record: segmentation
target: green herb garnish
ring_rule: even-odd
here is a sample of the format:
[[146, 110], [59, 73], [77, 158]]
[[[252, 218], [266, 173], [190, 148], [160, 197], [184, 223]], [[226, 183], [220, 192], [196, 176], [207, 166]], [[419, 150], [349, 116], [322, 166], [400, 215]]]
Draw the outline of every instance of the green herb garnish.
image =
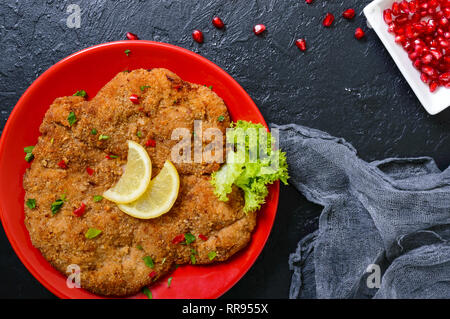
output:
[[221, 116], [219, 116], [217, 120], [220, 122], [223, 122], [225, 118], [222, 114]]
[[128, 49], [127, 48], [124, 52], [128, 57], [131, 51]]
[[99, 140], [106, 140], [110, 138], [109, 136], [105, 135], [101, 135], [103, 134], [99, 135]]
[[26, 153], [25, 158], [25, 159], [27, 162], [31, 162], [34, 158], [34, 155], [31, 153]]
[[103, 196], [99, 195], [95, 195], [93, 198], [94, 203], [95, 202], [99, 202], [103, 200]]
[[190, 233], [185, 233], [187, 234], [184, 234], [185, 239], [185, 243], [188, 245], [195, 241], [196, 239], [196, 237]]
[[32, 152], [35, 146], [28, 146], [24, 148], [24, 152], [26, 153], [25, 158], [25, 159], [27, 162], [31, 162], [34, 158], [34, 154], [33, 156]]
[[161, 264], [163, 265], [165, 263], [166, 259], [165, 256], [162, 260]]
[[76, 116], [74, 112], [70, 112], [67, 119], [69, 123], [70, 126], [72, 126], [77, 120]]
[[86, 91], [82, 90], [78, 90], [75, 94], [72, 95], [75, 96], [80, 96], [84, 98], [88, 95], [87, 94]]
[[102, 233], [102, 231], [98, 229], [93, 228], [89, 228], [85, 234], [85, 238], [90, 239], [92, 239], [96, 237]]
[[167, 287], [170, 287], [171, 285], [171, 284], [173, 277], [169, 277], [167, 283]]
[[137, 137], [140, 137], [138, 138], [142, 137], [142, 134], [139, 130], [137, 133]]
[[191, 254], [190, 256], [191, 264], [195, 265], [196, 263], [196, 259], [195, 255]]
[[146, 296], [147, 296], [148, 299], [152, 299], [152, 294], [149, 288], [145, 287], [142, 289], [142, 293]]
[[145, 86], [141, 86], [140, 89], [143, 93], [146, 89], [151, 87], [152, 86], [148, 86], [144, 85]]
[[150, 256], [146, 256], [142, 258], [142, 259], [147, 267], [154, 269], [152, 268], [154, 268], [154, 264], [153, 260]]
[[64, 203], [64, 199], [62, 198], [60, 199], [58, 199], [51, 204], [51, 209], [52, 215], [54, 215], [59, 212]]
[[137, 245], [136, 248], [139, 250], [143, 250], [143, 247], [141, 245]]
[[115, 159], [119, 157], [116, 155], [110, 155], [108, 156], [112, 159]]
[[208, 257], [211, 262], [217, 255], [218, 254], [214, 251], [210, 251], [208, 254]]
[[94, 135], [98, 134], [97, 133], [97, 131], [95, 128], [91, 130], [91, 134]]
[[26, 206], [31, 209], [37, 208], [36, 207], [36, 200], [34, 199], [28, 199], [26, 202]]

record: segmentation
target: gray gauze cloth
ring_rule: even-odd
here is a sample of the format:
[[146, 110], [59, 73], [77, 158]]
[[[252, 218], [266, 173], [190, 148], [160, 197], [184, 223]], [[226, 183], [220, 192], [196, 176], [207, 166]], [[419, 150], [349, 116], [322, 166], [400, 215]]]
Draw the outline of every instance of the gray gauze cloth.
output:
[[287, 153], [291, 184], [309, 200], [324, 207], [319, 219], [319, 229], [300, 240], [296, 252], [290, 255], [289, 264], [293, 273], [289, 298], [450, 298], [450, 167], [442, 172], [430, 157], [400, 159], [394, 158], [369, 163], [358, 158], [356, 151], [349, 143], [320, 131], [292, 124], [283, 126], [271, 125], [280, 130], [280, 148]]

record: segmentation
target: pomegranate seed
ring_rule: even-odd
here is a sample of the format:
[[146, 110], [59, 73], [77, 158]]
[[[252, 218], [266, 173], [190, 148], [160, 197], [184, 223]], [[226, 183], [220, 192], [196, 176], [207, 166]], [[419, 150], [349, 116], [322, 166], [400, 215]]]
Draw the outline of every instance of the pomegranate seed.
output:
[[136, 94], [132, 94], [129, 98], [132, 103], [135, 104], [139, 104], [139, 98]]
[[407, 1], [403, 0], [399, 5], [400, 9], [403, 13], [409, 13], [409, 6]]
[[423, 74], [422, 72], [420, 77], [423, 82], [423, 83], [427, 84], [429, 80], [428, 76], [424, 73]]
[[439, 84], [435, 81], [431, 81], [429, 84], [429, 88], [430, 92], [433, 92], [431, 93], [435, 92]]
[[330, 27], [332, 24], [334, 20], [334, 15], [330, 13], [327, 13], [322, 23], [323, 23], [323, 26], [328, 27]]
[[198, 43], [203, 43], [204, 39], [204, 37], [202, 31], [201, 31], [197, 29], [192, 32], [192, 36], [195, 42], [196, 41]]
[[395, 37], [395, 42], [401, 44], [405, 42], [406, 40], [405, 36], [401, 35], [399, 35]]
[[306, 51], [306, 41], [303, 39], [297, 39], [295, 43], [298, 48], [302, 51]]
[[155, 277], [157, 273], [155, 271], [151, 271], [153, 272], [149, 273], [149, 277], [151, 278]]
[[209, 240], [207, 239], [209, 238], [204, 235], [203, 234], [199, 234], [198, 236], [201, 240], [205, 241]]
[[432, 67], [428, 66], [424, 66], [423, 68], [422, 66], [422, 72], [426, 74], [431, 77], [434, 77], [436, 73], [434, 69]]
[[439, 80], [442, 82], [449, 82], [450, 80], [450, 71], [445, 73], [444, 73], [439, 76]]
[[67, 169], [68, 167], [65, 161], [63, 160], [61, 160], [57, 165], [61, 168], [63, 169]]
[[421, 60], [419, 59], [417, 59], [413, 61], [413, 66], [417, 69], [419, 70], [421, 68], [422, 64]]
[[213, 24], [216, 28], [221, 29], [225, 26], [223, 22], [220, 17], [217, 16], [213, 18], [212, 21]]
[[363, 30], [361, 28], [357, 28], [355, 31], [355, 38], [359, 40], [363, 38], [365, 34]]
[[81, 217], [85, 212], [86, 205], [83, 203], [82, 202], [81, 206], [73, 211], [73, 214], [77, 216], [77, 217]]
[[148, 147], [155, 147], [156, 145], [156, 141], [152, 139], [149, 139], [146, 143], [145, 145]]
[[306, 0], [304, 1], [308, 4], [310, 4], [314, 1], [312, 0]]
[[346, 10], [342, 13], [343, 17], [347, 19], [351, 19], [354, 18], [355, 14], [355, 10], [351, 8]]
[[130, 32], [127, 32], [126, 35], [127, 39], [130, 40], [137, 40], [139, 39], [137, 35]]
[[424, 55], [421, 59], [421, 62], [424, 64], [429, 64], [431, 63], [433, 59], [433, 55], [428, 53], [429, 54]]
[[86, 167], [86, 171], [88, 175], [92, 176], [94, 172], [94, 170], [92, 168], [88, 167]]
[[441, 27], [448, 27], [449, 23], [449, 21], [446, 17], [442, 17], [439, 21], [440, 22], [438, 22]]
[[265, 31], [266, 29], [265, 25], [263, 24], [258, 24], [253, 27], [253, 33], [254, 31], [255, 35], [259, 35]]
[[383, 12], [383, 17], [385, 22], [388, 24], [392, 23], [393, 19], [392, 21], [392, 10], [390, 9], [385, 9]]
[[394, 2], [392, 6], [392, 13], [396, 16], [398, 16], [400, 13], [400, 8], [398, 3], [396, 2]]
[[442, 53], [437, 50], [430, 50], [430, 52], [436, 60], [440, 60], [442, 57]]

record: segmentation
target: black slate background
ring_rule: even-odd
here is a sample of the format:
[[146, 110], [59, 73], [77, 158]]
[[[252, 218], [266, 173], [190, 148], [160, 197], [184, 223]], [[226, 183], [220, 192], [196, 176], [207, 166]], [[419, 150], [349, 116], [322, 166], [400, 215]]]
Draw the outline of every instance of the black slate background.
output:
[[[408, 157], [426, 155], [434, 157], [441, 168], [446, 168], [450, 163], [450, 109], [436, 116], [429, 116], [424, 110], [373, 31], [368, 29], [361, 9], [371, 0], [317, 0], [309, 6], [304, 0], [252, 1], [174, 1], [116, 0], [22, 1], [2, 0], [0, 6], [0, 133], [17, 100], [29, 85], [50, 66], [71, 53], [95, 44], [122, 39], [127, 31], [137, 33], [140, 38], [170, 43], [195, 51], [219, 65], [240, 83], [259, 107], [267, 122], [280, 124], [293, 122], [323, 130], [333, 135], [343, 137], [357, 148], [361, 157], [369, 161], [394, 156]], [[282, 187], [279, 210], [269, 241], [255, 264], [239, 283], [225, 294], [223, 298], [287, 298], [291, 274], [288, 268], [288, 255], [294, 250], [299, 239], [316, 228], [320, 207], [309, 203], [291, 187]], [[2, 230], [0, 236], [0, 298], [55, 298], [32, 277], [16, 256]], [[69, 29], [66, 25], [66, 7], [72, 3], [79, 4], [82, 12], [80, 29]], [[334, 12], [336, 19], [332, 28], [322, 28], [321, 21], [326, 12]], [[191, 31], [197, 27], [204, 31], [205, 43], [200, 45], [192, 41]], [[210, 22], [213, 15], [219, 15], [227, 25], [225, 32], [215, 29]], [[252, 25], [264, 22], [268, 30], [264, 36], [256, 37], [252, 32]], [[359, 14], [351, 22], [341, 18], [342, 10], [354, 7]], [[293, 43], [297, 37], [306, 37], [308, 52], [302, 54]], [[352, 34], [358, 25], [366, 29], [366, 40], [356, 41]]]

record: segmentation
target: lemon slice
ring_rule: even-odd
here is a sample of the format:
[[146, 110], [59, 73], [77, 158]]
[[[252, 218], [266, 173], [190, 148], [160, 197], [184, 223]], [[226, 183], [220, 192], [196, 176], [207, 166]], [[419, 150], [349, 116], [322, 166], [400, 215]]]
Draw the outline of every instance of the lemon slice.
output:
[[139, 144], [132, 141], [128, 141], [128, 151], [126, 168], [123, 174], [115, 186], [104, 192], [103, 197], [113, 202], [123, 204], [132, 202], [138, 199], [146, 190], [151, 180], [151, 168], [152, 166], [150, 158], [146, 150]]
[[118, 205], [119, 209], [125, 213], [136, 218], [145, 219], [155, 218], [169, 211], [174, 204], [177, 198], [179, 190], [179, 176], [175, 167], [170, 161], [166, 161], [161, 171], [150, 183], [146, 192], [137, 200], [131, 203]]

